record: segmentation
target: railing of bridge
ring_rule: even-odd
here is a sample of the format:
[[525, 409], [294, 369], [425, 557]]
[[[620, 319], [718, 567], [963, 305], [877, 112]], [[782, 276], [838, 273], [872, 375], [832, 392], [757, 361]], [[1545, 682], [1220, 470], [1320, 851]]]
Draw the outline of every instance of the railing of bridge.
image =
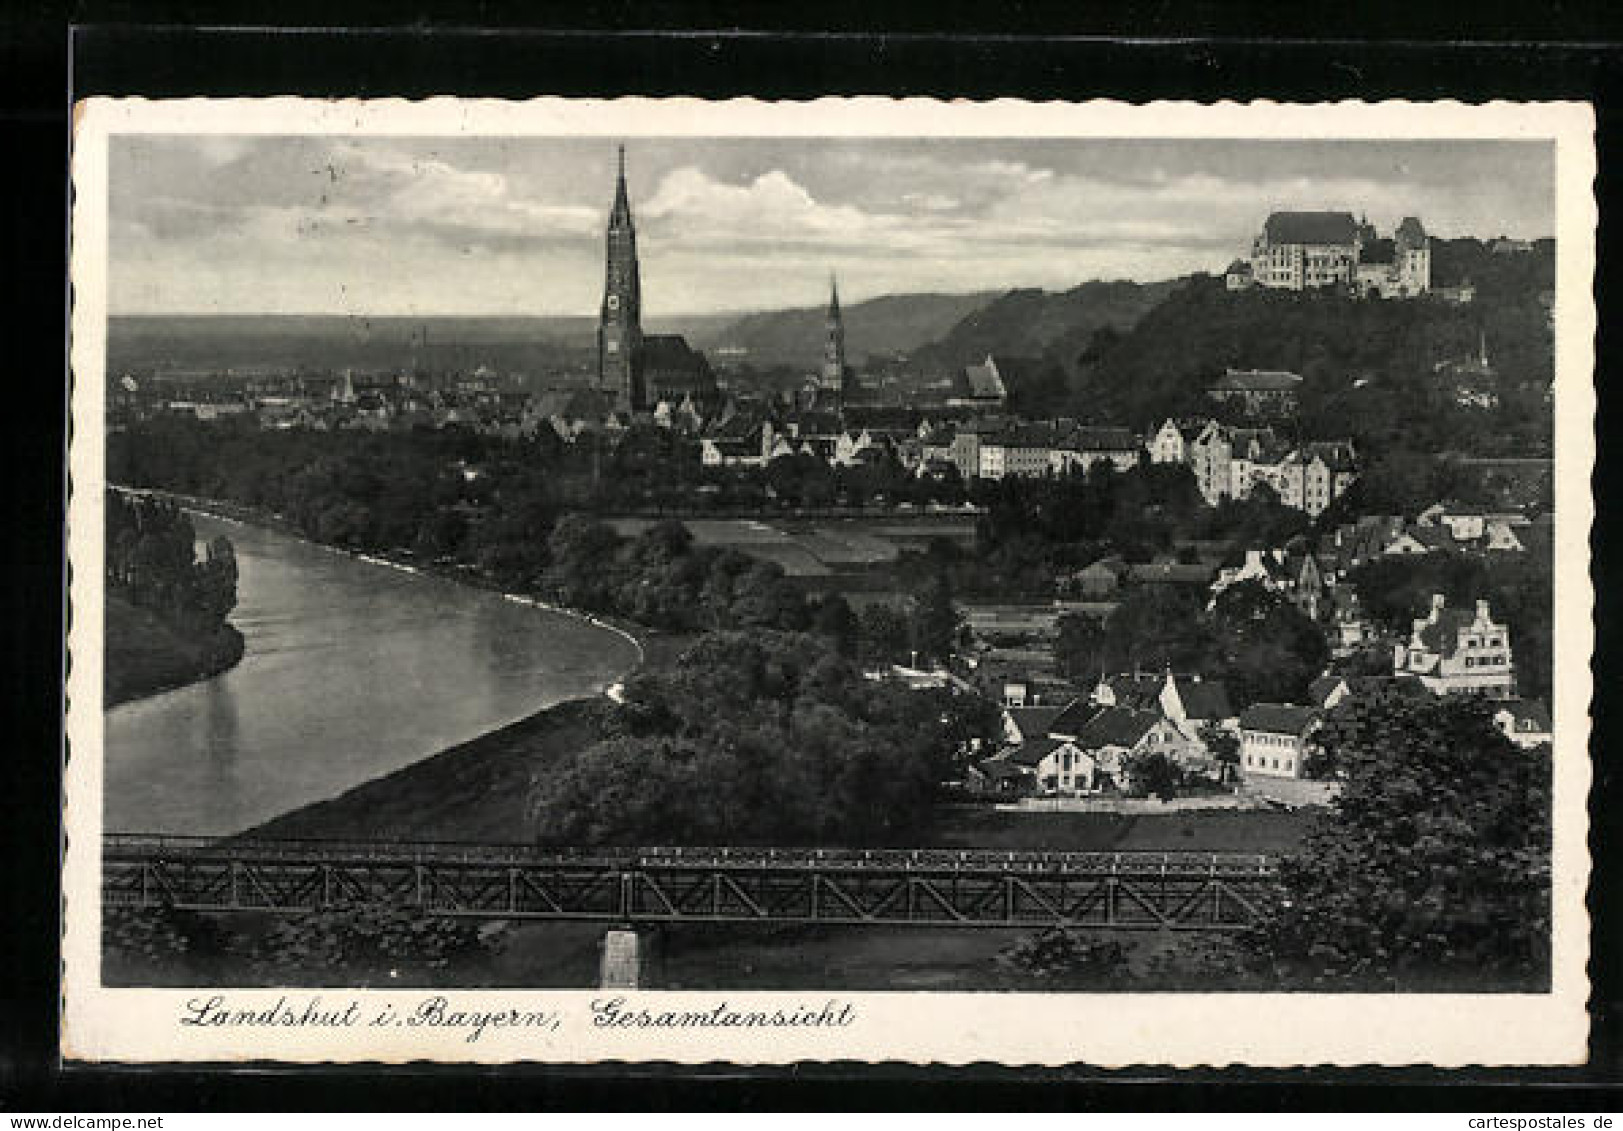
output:
[[1277, 873], [1275, 858], [1259, 853], [1176, 851], [1091, 852], [957, 848], [863, 848], [711, 846], [562, 847], [527, 844], [444, 841], [388, 841], [294, 838], [203, 837], [140, 833], [112, 833], [104, 836], [104, 855], [110, 859], [160, 858], [469, 864], [576, 865], [586, 867], [686, 867], [832, 870], [1049, 872], [1054, 871], [1147, 875], [1166, 873], [1269, 877]]
[[374, 902], [425, 915], [520, 919], [569, 919], [620, 922], [766, 922], [979, 927], [1082, 925], [1124, 929], [1239, 930], [1259, 921], [1278, 884], [1274, 861], [1259, 854], [1172, 852], [1105, 853], [996, 851], [980, 849], [869, 849], [692, 847], [562, 848], [528, 845], [178, 837], [115, 833], [104, 838], [103, 897], [108, 906], [295, 913]]

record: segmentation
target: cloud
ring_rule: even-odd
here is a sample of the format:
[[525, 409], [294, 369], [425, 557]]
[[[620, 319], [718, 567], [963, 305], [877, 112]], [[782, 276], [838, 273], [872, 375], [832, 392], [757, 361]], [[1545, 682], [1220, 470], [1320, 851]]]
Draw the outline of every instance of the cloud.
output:
[[458, 167], [444, 160], [378, 150], [351, 144], [336, 153], [332, 173], [334, 209], [364, 209], [370, 217], [384, 217], [390, 224], [407, 227], [456, 246], [543, 247], [590, 238], [601, 223], [600, 211], [585, 206], [551, 203], [530, 195], [509, 173]]
[[1051, 180], [1054, 176], [1053, 170], [1045, 168], [1034, 168], [1024, 162], [1001, 160], [993, 160], [970, 165], [969, 171], [975, 174], [1030, 184], [1036, 184]]
[[904, 217], [871, 214], [855, 206], [823, 203], [785, 172], [773, 169], [744, 184], [730, 184], [717, 180], [695, 166], [685, 166], [664, 175], [653, 195], [634, 210], [649, 228], [686, 243], [718, 241], [793, 242], [809, 239], [859, 240], [881, 231], [894, 231], [905, 223]]
[[[1550, 175], [1531, 157], [1518, 166], [1502, 147], [1469, 154], [1342, 143], [1103, 143], [1085, 140], [817, 139], [685, 140], [637, 144], [631, 185], [649, 309], [669, 313], [819, 302], [831, 267], [853, 301], [885, 291], [1071, 287], [1090, 277], [1152, 279], [1221, 267], [1246, 247], [1270, 210], [1289, 208], [1364, 210], [1383, 231], [1413, 213], [1438, 234], [1548, 234]], [[602, 232], [612, 191], [612, 158], [596, 140], [469, 138], [195, 138], [146, 136], [120, 139], [112, 150], [111, 264], [115, 309], [329, 309], [340, 303], [371, 312], [591, 313], [601, 289]], [[1503, 172], [1482, 173], [1490, 156], [1507, 163]]]

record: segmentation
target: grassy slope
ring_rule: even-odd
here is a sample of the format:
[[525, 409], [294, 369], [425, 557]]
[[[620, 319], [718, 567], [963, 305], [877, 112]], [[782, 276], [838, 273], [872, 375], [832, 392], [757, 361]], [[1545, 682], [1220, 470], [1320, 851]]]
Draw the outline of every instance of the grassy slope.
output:
[[226, 624], [221, 632], [205, 638], [188, 637], [150, 612], [109, 593], [105, 597], [104, 641], [105, 703], [109, 706], [209, 678], [231, 667], [242, 657], [243, 641], [236, 629]]
[[248, 835], [291, 838], [401, 840], [443, 840], [511, 843], [529, 840], [525, 809], [533, 772], [567, 750], [596, 740], [595, 717], [604, 707], [602, 701], [580, 700], [564, 703], [352, 789], [335, 798], [300, 808], [258, 827]]

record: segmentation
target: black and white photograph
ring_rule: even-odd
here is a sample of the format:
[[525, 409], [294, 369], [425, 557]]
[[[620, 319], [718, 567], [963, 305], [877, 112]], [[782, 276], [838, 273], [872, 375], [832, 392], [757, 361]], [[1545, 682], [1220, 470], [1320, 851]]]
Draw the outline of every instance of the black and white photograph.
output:
[[[570, 103], [489, 106], [100, 103], [80, 129], [76, 212], [67, 994], [70, 1044], [128, 1059], [260, 1045], [269, 1058], [739, 1056], [704, 1040], [824, 1042], [812, 1057], [932, 1056], [1038, 1060], [1122, 1056], [1165, 1018], [1164, 1062], [1319, 1059], [1477, 1061], [1582, 1058], [1589, 709], [1592, 145], [1581, 107], [1019, 107]], [[978, 1036], [936, 1012], [971, 999], [988, 1020]]]

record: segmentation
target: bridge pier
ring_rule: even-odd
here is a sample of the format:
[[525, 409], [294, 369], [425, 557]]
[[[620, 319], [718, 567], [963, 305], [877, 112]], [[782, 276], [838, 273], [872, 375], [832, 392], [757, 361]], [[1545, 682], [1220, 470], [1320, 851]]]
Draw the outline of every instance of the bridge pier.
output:
[[650, 929], [639, 929], [628, 925], [608, 930], [600, 945], [599, 989], [651, 989], [656, 978], [658, 963], [659, 933]]

